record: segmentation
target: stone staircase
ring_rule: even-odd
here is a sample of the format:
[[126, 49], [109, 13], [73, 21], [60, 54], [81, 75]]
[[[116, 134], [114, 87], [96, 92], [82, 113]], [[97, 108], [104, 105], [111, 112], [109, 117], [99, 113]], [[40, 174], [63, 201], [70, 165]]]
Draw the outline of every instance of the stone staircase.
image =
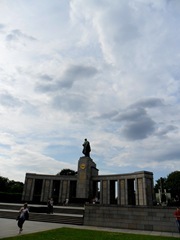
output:
[[[79, 225], [83, 225], [84, 217], [84, 207], [70, 206], [54, 206], [54, 213], [52, 214], [47, 214], [47, 209], [45, 205], [38, 205], [30, 204], [28, 205], [30, 214], [29, 219], [31, 221], [49, 222], [56, 223], [66, 224]], [[0, 203], [0, 218], [3, 218], [16, 219], [20, 208], [22, 207], [22, 204], [4, 203]]]

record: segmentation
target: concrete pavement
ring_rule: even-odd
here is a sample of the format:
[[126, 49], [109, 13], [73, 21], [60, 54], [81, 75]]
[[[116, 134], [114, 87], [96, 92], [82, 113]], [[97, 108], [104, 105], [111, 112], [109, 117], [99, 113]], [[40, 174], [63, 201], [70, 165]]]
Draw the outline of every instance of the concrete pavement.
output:
[[[87, 229], [94, 230], [107, 231], [124, 233], [139, 234], [157, 236], [167, 236], [171, 237], [180, 238], [180, 234], [178, 233], [159, 232], [151, 231], [145, 231], [135, 230], [123, 229], [105, 228], [88, 226], [74, 225], [65, 224], [53, 223], [41, 222], [29, 221], [24, 222], [23, 231], [21, 234], [26, 234], [44, 231], [54, 229], [65, 227], [81, 229]], [[0, 218], [0, 239], [3, 238], [20, 235], [19, 234], [19, 230], [17, 226], [17, 221], [13, 219]]]

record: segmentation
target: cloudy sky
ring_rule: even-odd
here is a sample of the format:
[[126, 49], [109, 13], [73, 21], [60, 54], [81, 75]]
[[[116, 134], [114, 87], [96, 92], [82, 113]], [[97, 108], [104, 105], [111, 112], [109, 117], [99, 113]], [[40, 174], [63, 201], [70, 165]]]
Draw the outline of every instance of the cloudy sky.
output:
[[154, 180], [166, 176], [173, 171], [180, 170], [180, 24], [180, 0], [60, 0], [27, 0], [0, 0], [0, 176], [6, 177], [11, 180], [24, 181], [26, 172], [48, 174], [56, 174], [64, 168], [69, 168], [76, 171], [78, 161], [82, 155], [82, 144], [85, 137], [90, 141], [92, 150], [91, 157], [96, 163], [100, 174], [120, 174], [146, 170], [154, 173]]

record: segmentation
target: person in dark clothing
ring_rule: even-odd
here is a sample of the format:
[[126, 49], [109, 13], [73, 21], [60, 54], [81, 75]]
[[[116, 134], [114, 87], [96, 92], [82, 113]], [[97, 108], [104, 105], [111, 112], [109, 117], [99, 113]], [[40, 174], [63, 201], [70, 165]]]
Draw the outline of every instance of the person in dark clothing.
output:
[[26, 219], [27, 221], [29, 218], [29, 212], [27, 203], [25, 203], [23, 207], [20, 209], [18, 219], [17, 217], [18, 222], [17, 224], [19, 228], [19, 233], [21, 233], [23, 229], [23, 225]]
[[49, 214], [53, 214], [53, 198], [49, 199], [48, 198], [47, 207], [47, 213]]

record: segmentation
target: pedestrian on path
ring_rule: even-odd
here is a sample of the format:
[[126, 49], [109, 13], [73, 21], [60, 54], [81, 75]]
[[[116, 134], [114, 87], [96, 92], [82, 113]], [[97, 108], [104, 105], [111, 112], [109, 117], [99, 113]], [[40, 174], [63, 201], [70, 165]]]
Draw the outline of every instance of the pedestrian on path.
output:
[[178, 229], [178, 230], [180, 234], [180, 208], [178, 207], [174, 213], [174, 217], [175, 216]]
[[23, 207], [22, 206], [19, 212], [19, 214], [17, 218], [18, 223], [17, 224], [19, 228], [19, 233], [21, 233], [23, 229], [23, 225], [26, 219], [27, 221], [29, 218], [29, 214], [28, 205], [26, 202]]
[[47, 206], [47, 213], [49, 214], [53, 214], [53, 198], [49, 198], [51, 199], [48, 199]]

